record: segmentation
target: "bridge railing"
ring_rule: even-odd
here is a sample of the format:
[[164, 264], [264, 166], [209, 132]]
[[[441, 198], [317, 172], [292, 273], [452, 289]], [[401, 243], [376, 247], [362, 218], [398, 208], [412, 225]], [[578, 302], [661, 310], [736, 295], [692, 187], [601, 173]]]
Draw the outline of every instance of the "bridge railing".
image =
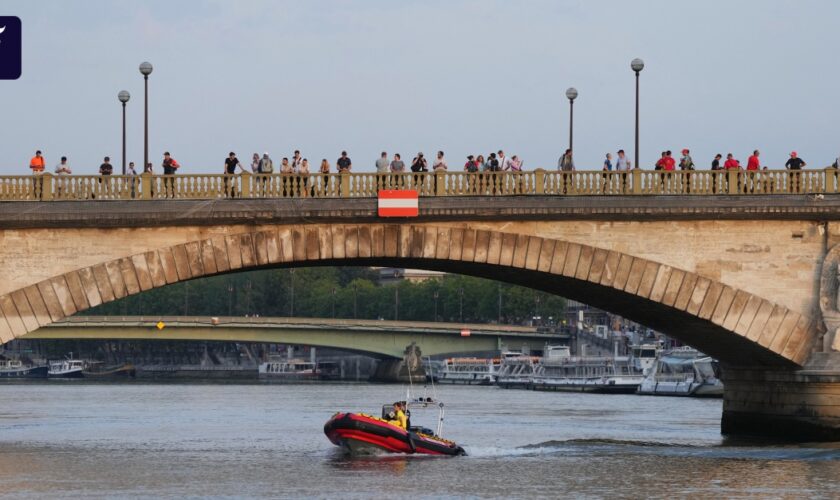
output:
[[643, 195], [750, 195], [840, 193], [840, 177], [837, 169], [827, 168], [820, 170], [786, 171], [656, 171], [635, 169], [629, 172], [584, 171], [568, 172], [538, 170], [526, 172], [491, 172], [471, 173], [463, 172], [315, 174], [242, 174], [234, 175], [208, 174], [119, 176], [77, 175], [0, 176], [0, 201], [175, 199], [286, 198], [374, 198], [381, 189], [416, 189], [421, 197], [551, 195], [568, 196]]

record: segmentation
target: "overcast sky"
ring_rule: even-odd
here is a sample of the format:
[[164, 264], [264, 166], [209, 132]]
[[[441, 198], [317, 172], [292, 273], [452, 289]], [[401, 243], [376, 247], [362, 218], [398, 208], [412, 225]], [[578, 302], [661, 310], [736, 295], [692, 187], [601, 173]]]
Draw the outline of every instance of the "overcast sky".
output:
[[780, 167], [794, 148], [813, 167], [825, 167], [839, 154], [840, 74], [838, 63], [840, 1], [494, 1], [484, 0], [398, 1], [177, 1], [3, 0], [3, 15], [19, 15], [23, 24], [23, 75], [18, 81], [1, 81], [0, 174], [28, 173], [28, 161], [36, 149], [43, 149], [50, 167], [67, 154], [76, 174], [95, 173], [104, 154], [120, 163], [120, 89], [132, 92], [128, 108], [128, 159], [142, 164], [143, 80], [136, 67], [146, 59], [155, 65], [150, 80], [150, 156], [158, 166], [166, 149], [182, 163], [181, 173], [219, 172], [230, 149], [243, 158], [266, 150], [277, 160], [299, 148], [313, 163], [327, 157], [333, 164], [342, 149], [348, 149], [356, 170], [371, 170], [380, 151], [399, 152], [409, 159], [418, 151], [445, 150], [451, 167], [462, 168], [465, 155], [501, 149], [524, 158], [526, 169], [552, 168], [568, 142], [567, 86], [575, 86], [580, 94], [575, 103], [575, 151], [578, 168], [600, 168], [605, 153], [623, 148], [633, 155], [634, 78], [628, 62], [639, 56], [647, 63], [641, 77], [641, 153], [643, 166], [649, 167], [663, 149], [690, 148], [699, 167], [707, 168], [714, 154], [732, 152], [743, 162], [756, 147], [769, 167]]

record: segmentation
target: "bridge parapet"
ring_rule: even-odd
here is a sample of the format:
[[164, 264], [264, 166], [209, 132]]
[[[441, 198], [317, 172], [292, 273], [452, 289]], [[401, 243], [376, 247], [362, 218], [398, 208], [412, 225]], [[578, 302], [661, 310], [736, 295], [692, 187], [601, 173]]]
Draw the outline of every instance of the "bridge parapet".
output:
[[300, 174], [203, 174], [122, 176], [78, 175], [0, 176], [0, 201], [200, 199], [251, 198], [373, 198], [382, 189], [414, 189], [423, 197], [554, 195], [572, 196], [645, 195], [757, 195], [835, 193], [840, 192], [838, 169], [828, 168], [822, 170], [786, 171], [653, 171], [637, 169], [627, 172], [580, 171], [570, 172], [539, 170], [524, 172], [469, 172]]

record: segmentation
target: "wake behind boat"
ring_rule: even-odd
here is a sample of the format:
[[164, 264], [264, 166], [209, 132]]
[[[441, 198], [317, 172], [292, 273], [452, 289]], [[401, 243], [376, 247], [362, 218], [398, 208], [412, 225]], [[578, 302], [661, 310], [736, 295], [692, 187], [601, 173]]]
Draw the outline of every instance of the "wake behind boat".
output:
[[[383, 406], [381, 417], [360, 413], [338, 412], [325, 423], [324, 432], [331, 442], [352, 454], [395, 453], [457, 456], [466, 454], [463, 448], [455, 443], [441, 437], [444, 413], [444, 404], [429, 398], [420, 398], [404, 403], [395, 403], [394, 408], [399, 413], [398, 405], [404, 406], [404, 417], [390, 413], [390, 405]], [[436, 430], [410, 425], [411, 409], [415, 410], [438, 409], [438, 421]]]

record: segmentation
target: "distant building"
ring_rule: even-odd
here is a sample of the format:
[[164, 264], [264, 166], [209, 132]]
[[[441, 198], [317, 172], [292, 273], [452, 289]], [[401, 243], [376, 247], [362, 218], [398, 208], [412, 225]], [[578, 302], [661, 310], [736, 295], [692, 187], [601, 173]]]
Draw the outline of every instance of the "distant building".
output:
[[383, 284], [395, 283], [405, 280], [412, 282], [420, 282], [432, 279], [441, 279], [448, 273], [434, 271], [398, 268], [384, 267], [377, 269], [379, 274], [379, 282]]

